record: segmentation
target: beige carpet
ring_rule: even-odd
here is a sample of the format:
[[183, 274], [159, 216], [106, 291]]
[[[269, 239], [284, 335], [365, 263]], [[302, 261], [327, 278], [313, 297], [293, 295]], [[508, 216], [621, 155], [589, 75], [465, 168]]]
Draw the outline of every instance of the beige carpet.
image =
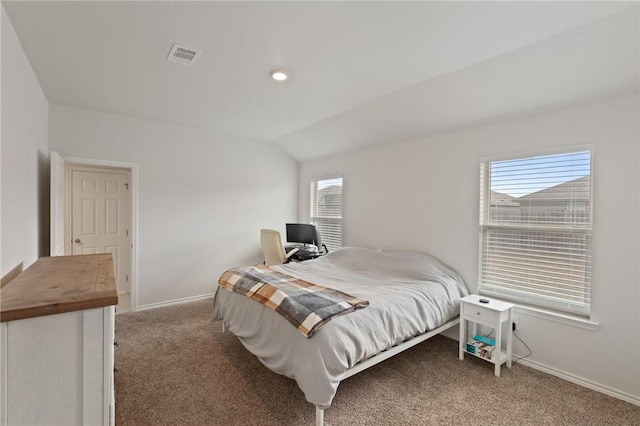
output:
[[[232, 333], [221, 333], [221, 323], [211, 321], [212, 300], [208, 300], [135, 313], [120, 314], [116, 318], [116, 335], [119, 345], [116, 349], [116, 425], [314, 425], [315, 408], [305, 400], [295, 381], [271, 372], [246, 350]], [[437, 336], [343, 382], [340, 386], [331, 408], [325, 411], [325, 425], [640, 425], [640, 407], [613, 398], [520, 365], [504, 370], [501, 378], [494, 377], [492, 365], [478, 359], [457, 360], [457, 342], [445, 337]]]

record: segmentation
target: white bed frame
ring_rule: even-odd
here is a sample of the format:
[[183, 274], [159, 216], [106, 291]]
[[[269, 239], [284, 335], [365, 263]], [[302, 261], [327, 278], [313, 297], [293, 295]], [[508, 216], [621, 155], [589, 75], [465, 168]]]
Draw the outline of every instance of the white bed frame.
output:
[[[437, 328], [426, 332], [392, 347], [356, 364], [345, 372], [341, 381], [348, 378], [373, 366], [392, 357], [393, 356], [406, 350], [460, 323], [460, 318], [456, 317]], [[324, 409], [320, 408], [316, 405], [316, 426], [324, 426]], [[222, 322], [222, 332], [225, 332], [224, 320]]]
[[[460, 323], [460, 318], [456, 317], [437, 328], [424, 333], [401, 343], [391, 348], [360, 362], [349, 369], [345, 373], [342, 380], [346, 379], [375, 365], [390, 358], [395, 355], [404, 351]], [[316, 426], [324, 426], [324, 409], [320, 408], [316, 405]]]

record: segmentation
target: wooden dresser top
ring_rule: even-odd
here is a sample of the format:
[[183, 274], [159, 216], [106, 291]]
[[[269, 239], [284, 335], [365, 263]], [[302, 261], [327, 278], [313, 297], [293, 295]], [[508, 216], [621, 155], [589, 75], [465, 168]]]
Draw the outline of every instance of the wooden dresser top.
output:
[[49, 257], [41, 258], [20, 274], [0, 290], [0, 322], [10, 321], [55, 314], [114, 305], [118, 303], [112, 256], [111, 254], [96, 254], [94, 255], [84, 255]]

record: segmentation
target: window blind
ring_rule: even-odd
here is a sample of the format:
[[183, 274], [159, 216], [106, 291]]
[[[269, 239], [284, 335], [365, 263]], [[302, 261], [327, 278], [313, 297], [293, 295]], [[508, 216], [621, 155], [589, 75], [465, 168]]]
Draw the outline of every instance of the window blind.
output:
[[592, 215], [591, 151], [576, 152], [498, 161], [484, 162], [481, 167], [479, 288], [481, 293], [499, 296], [533, 305], [585, 316], [590, 315]]
[[310, 220], [311, 224], [315, 225], [319, 232], [323, 242], [329, 250], [334, 250], [342, 247], [342, 177], [334, 177], [330, 178], [313, 180], [310, 185]]

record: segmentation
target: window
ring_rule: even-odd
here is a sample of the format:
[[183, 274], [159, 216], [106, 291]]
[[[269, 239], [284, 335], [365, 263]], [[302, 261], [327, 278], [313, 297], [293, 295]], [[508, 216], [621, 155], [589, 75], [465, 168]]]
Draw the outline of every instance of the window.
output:
[[592, 215], [591, 151], [482, 162], [481, 168], [480, 229], [479, 288], [481, 293], [588, 317], [590, 313]]
[[331, 178], [312, 180], [310, 187], [310, 223], [316, 226], [321, 236], [323, 242], [329, 250], [334, 250], [342, 247], [342, 177]]

